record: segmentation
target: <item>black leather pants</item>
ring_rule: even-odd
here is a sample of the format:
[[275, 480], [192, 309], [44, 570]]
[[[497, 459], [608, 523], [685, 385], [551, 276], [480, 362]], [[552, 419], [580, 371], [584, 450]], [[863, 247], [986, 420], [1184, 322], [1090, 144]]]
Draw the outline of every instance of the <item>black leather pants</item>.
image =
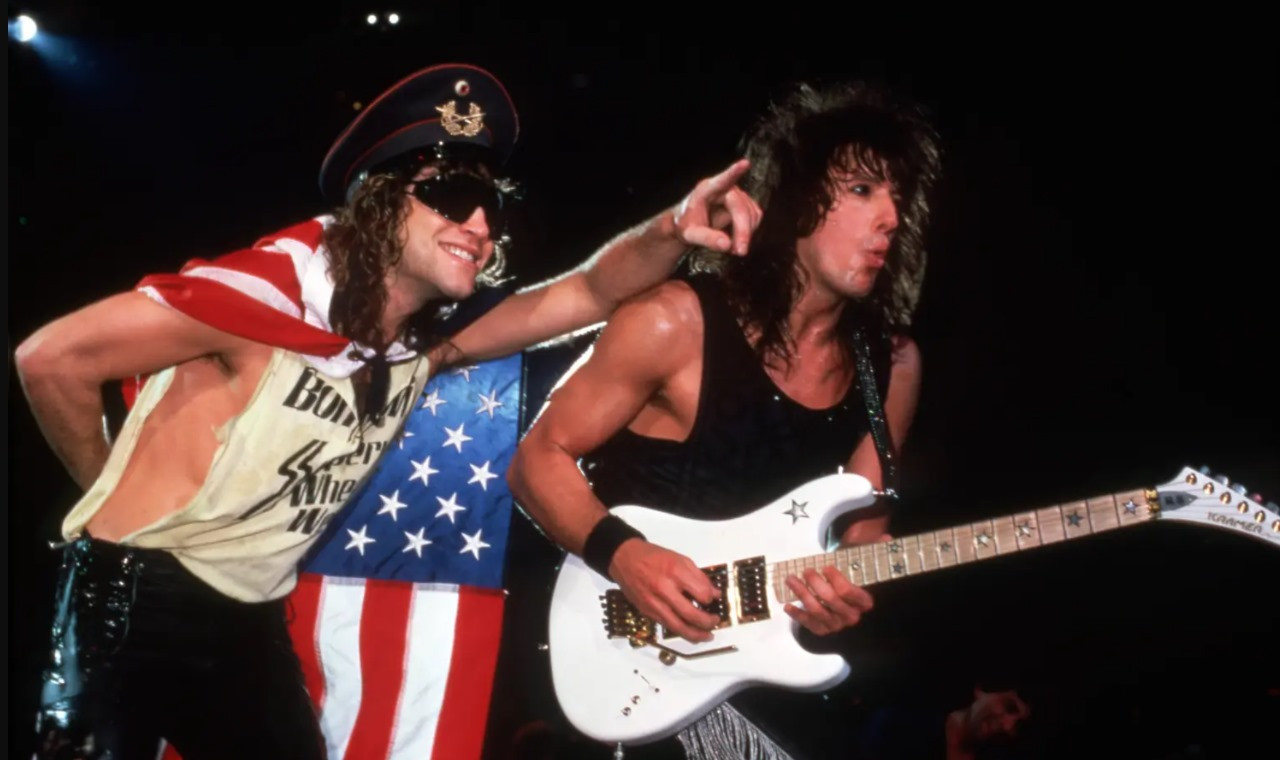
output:
[[65, 546], [57, 589], [50, 664], [43, 674], [41, 708], [37, 717], [38, 758], [155, 759], [162, 737], [187, 760], [211, 758], [324, 758], [324, 744], [286, 628], [284, 601], [247, 604], [225, 597], [194, 576], [167, 552], [127, 547], [86, 537]]

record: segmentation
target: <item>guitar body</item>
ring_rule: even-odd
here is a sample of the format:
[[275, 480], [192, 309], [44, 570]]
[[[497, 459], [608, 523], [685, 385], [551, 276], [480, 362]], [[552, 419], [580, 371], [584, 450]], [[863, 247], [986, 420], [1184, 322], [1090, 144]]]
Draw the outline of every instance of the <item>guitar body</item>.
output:
[[[682, 729], [740, 690], [753, 685], [769, 684], [800, 691], [818, 691], [839, 683], [849, 675], [849, 665], [837, 654], [815, 655], [801, 648], [795, 636], [800, 625], [784, 612], [771, 578], [762, 585], [767, 617], [741, 621], [746, 606], [730, 603], [727, 622], [708, 643], [696, 644], [657, 631], [656, 642], [681, 653], [696, 654], [731, 646], [737, 650], [663, 664], [659, 647], [634, 645], [624, 636], [611, 637], [602, 619], [602, 597], [617, 586], [587, 567], [578, 556], [568, 555], [559, 571], [552, 597], [549, 621], [550, 660], [555, 692], [571, 723], [586, 735], [604, 742], [638, 744], [663, 738]], [[714, 521], [697, 521], [638, 506], [620, 506], [610, 510], [645, 534], [649, 541], [690, 557], [697, 566], [706, 568], [758, 557], [769, 563], [825, 552], [827, 531], [834, 519], [846, 512], [873, 504], [874, 496], [868, 480], [846, 472], [813, 480], [774, 502], [738, 519]]]

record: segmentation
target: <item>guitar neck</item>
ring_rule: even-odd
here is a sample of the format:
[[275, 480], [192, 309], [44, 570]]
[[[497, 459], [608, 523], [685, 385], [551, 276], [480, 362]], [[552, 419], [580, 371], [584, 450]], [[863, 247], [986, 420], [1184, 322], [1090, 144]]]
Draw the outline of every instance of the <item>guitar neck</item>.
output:
[[1151, 490], [1133, 490], [1038, 509], [895, 539], [891, 541], [850, 547], [831, 552], [777, 562], [770, 565], [770, 579], [779, 598], [793, 602], [796, 597], [784, 583], [788, 575], [801, 575], [806, 570], [835, 565], [854, 585], [864, 586], [1013, 553], [1149, 521], [1158, 514], [1157, 494]]

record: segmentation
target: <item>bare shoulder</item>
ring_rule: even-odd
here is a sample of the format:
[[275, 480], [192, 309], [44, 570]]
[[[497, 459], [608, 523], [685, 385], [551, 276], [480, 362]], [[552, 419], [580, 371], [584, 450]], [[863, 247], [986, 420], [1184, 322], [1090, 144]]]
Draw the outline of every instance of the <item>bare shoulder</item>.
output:
[[696, 294], [684, 282], [670, 281], [659, 285], [624, 302], [611, 317], [594, 349], [597, 362], [607, 364], [625, 372], [661, 376], [682, 365], [700, 348], [702, 337], [702, 318]]
[[697, 295], [689, 285], [683, 281], [673, 280], [661, 284], [624, 302], [610, 320], [610, 324], [619, 323], [646, 325], [664, 337], [687, 333], [691, 330], [701, 331], [702, 317]]

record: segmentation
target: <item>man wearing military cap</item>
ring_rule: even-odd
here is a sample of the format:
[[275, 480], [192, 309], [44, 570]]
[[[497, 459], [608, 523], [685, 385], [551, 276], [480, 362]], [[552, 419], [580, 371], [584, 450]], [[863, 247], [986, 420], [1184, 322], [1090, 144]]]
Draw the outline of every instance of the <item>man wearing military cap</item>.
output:
[[[253, 246], [209, 260], [192, 259], [176, 274], [149, 275], [131, 292], [113, 295], [45, 325], [20, 345], [15, 358], [25, 392], [46, 439], [85, 493], [65, 519], [51, 668], [47, 671], [38, 726], [46, 756], [152, 758], [162, 736], [186, 758], [323, 757], [323, 743], [285, 627], [285, 598], [296, 583], [296, 565], [325, 521], [295, 521], [290, 485], [321, 469], [335, 482], [358, 484], [396, 434], [428, 378], [440, 365], [495, 357], [604, 319], [620, 301], [664, 279], [689, 244], [744, 251], [759, 210], [736, 185], [745, 161], [699, 183], [684, 203], [616, 237], [576, 270], [507, 298], [459, 332], [449, 329], [444, 314], [498, 276], [509, 192], [499, 173], [518, 136], [517, 112], [501, 82], [479, 67], [457, 64], [425, 68], [387, 89], [343, 131], [322, 163], [319, 186], [335, 210], [259, 239]], [[131, 409], [113, 446], [103, 436], [101, 387], [122, 378]], [[355, 489], [311, 505], [331, 516]]]

